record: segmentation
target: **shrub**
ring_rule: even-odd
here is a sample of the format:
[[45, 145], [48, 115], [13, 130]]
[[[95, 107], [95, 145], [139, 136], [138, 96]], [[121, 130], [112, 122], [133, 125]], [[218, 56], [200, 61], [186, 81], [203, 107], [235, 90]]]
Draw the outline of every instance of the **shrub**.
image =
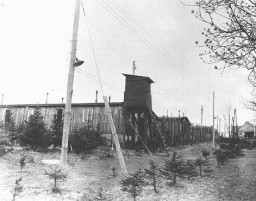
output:
[[216, 153], [216, 158], [218, 166], [218, 168], [220, 164], [223, 165], [221, 164], [225, 164], [224, 163], [227, 158], [224, 152], [220, 150], [217, 150]]
[[229, 147], [229, 145], [227, 144], [222, 144], [224, 143], [220, 144], [220, 148], [223, 149], [228, 149]]
[[196, 168], [196, 166], [192, 161], [188, 160], [183, 166], [183, 171], [182, 175], [186, 176], [189, 182], [189, 179], [193, 177], [197, 177], [198, 175]]
[[160, 179], [159, 180], [160, 176], [160, 169], [157, 164], [153, 161], [151, 160], [149, 163], [150, 166], [149, 169], [145, 169], [145, 176], [150, 182], [154, 188], [155, 193], [157, 193], [157, 183], [159, 183]]
[[209, 156], [210, 155], [210, 151], [205, 149], [203, 149], [202, 152], [203, 157], [206, 159], [208, 155]]
[[110, 176], [115, 177], [116, 177], [118, 173], [117, 174], [117, 170], [115, 166], [114, 165], [111, 169], [112, 171], [112, 175]]
[[19, 138], [22, 147], [23, 146], [28, 146], [32, 149], [35, 150], [39, 148], [41, 149], [47, 148], [50, 144], [50, 137], [43, 120], [43, 116], [42, 116], [40, 111], [37, 107], [34, 112], [34, 114], [31, 114], [28, 121], [25, 121], [25, 123], [23, 131]]
[[176, 184], [177, 178], [177, 176], [182, 176], [183, 172], [183, 162], [180, 157], [180, 156], [177, 155], [177, 152], [174, 151], [172, 156], [171, 159], [166, 160], [164, 165], [161, 171], [162, 176], [166, 178], [168, 180], [172, 180], [174, 184]]
[[54, 150], [57, 146], [61, 146], [62, 142], [63, 126], [63, 120], [59, 120], [57, 117], [57, 115], [54, 115], [53, 121], [52, 121], [50, 129], [50, 134], [52, 143], [54, 147]]
[[18, 133], [17, 135], [14, 119], [12, 117], [11, 112], [9, 116], [8, 114], [6, 121], [5, 119], [4, 128], [8, 133], [8, 136], [12, 145], [14, 144], [14, 143], [18, 138]]
[[21, 172], [22, 174], [22, 171], [26, 164], [25, 159], [26, 161], [27, 155], [21, 155], [21, 159], [20, 157], [19, 161]]
[[7, 146], [11, 146], [11, 143], [8, 137], [4, 136], [6, 137], [1, 137], [0, 135], [0, 147], [2, 145]]
[[15, 181], [15, 186], [12, 193], [13, 194], [13, 198], [12, 201], [15, 201], [17, 195], [18, 196], [23, 190], [23, 186], [21, 185], [22, 177], [21, 177]]
[[133, 197], [134, 201], [136, 201], [136, 197], [142, 192], [142, 186], [144, 183], [143, 175], [141, 171], [137, 171], [137, 172], [126, 177], [120, 182], [121, 186], [121, 190], [128, 193]]
[[54, 180], [54, 185], [52, 189], [52, 192], [57, 193], [61, 192], [60, 191], [59, 187], [57, 186], [57, 182], [61, 180], [64, 181], [66, 181], [67, 175], [60, 166], [57, 165], [55, 166], [50, 167], [50, 170], [45, 170], [45, 176], [46, 174], [49, 178]]
[[70, 143], [72, 146], [76, 154], [77, 153], [85, 153], [94, 149], [103, 144], [103, 140], [101, 136], [99, 131], [95, 131], [89, 126], [83, 125], [82, 127], [74, 129], [71, 135], [70, 136]]
[[8, 151], [9, 150], [11, 149], [7, 148], [11, 146], [11, 143], [9, 139], [10, 138], [5, 137], [1, 137], [0, 135], [0, 156], [1, 156], [7, 153]]
[[126, 140], [124, 144], [125, 149], [135, 149], [136, 147], [135, 143], [131, 142], [133, 141], [127, 140]]

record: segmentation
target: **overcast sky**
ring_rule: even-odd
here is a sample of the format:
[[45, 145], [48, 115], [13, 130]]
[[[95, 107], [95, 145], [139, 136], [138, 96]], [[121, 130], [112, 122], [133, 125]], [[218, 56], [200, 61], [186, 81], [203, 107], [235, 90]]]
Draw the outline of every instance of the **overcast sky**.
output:
[[[136, 61], [136, 75], [148, 76], [153, 80], [152, 89], [153, 109], [158, 116], [166, 115], [168, 110], [169, 115], [177, 116], [179, 111], [184, 112], [192, 123], [200, 123], [200, 115], [201, 105], [204, 105], [204, 124], [211, 125], [212, 121], [212, 91], [216, 93], [215, 108], [216, 114], [223, 118], [223, 114], [227, 114], [227, 110], [229, 105], [237, 109], [239, 125], [253, 118], [253, 113], [245, 108], [243, 102], [249, 99], [252, 88], [248, 83], [246, 70], [226, 71], [222, 74], [214, 69], [213, 65], [208, 65], [202, 62], [198, 56], [204, 49], [197, 47], [195, 41], [203, 41], [202, 33], [204, 24], [198, 21], [191, 13], [191, 7], [185, 7], [177, 0], [103, 0], [82, 0], [84, 5], [96, 57], [103, 83], [104, 92], [107, 96], [111, 95], [111, 102], [122, 102], [123, 98], [125, 77], [120, 73], [132, 74], [132, 60]], [[66, 88], [70, 53], [75, 0], [0, 0], [0, 57], [0, 94], [4, 94], [4, 104], [45, 103], [47, 91], [49, 94], [48, 103], [60, 103], [62, 97], [66, 97]], [[100, 90], [95, 64], [84, 15], [81, 8], [80, 17], [77, 57], [86, 62], [75, 71], [73, 102], [95, 102], [95, 90]], [[120, 16], [119, 20], [112, 15]]]

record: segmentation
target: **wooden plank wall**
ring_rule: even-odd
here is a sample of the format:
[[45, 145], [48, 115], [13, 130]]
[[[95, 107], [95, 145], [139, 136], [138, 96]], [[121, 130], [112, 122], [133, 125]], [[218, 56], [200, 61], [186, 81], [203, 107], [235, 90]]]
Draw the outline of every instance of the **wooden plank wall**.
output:
[[211, 140], [211, 136], [212, 131], [210, 127], [203, 126], [202, 129], [202, 134], [201, 131], [201, 127], [199, 126], [191, 126], [189, 122], [187, 121], [176, 119], [160, 118], [159, 120], [159, 124], [161, 128], [161, 129], [165, 134], [166, 142], [167, 146], [175, 146], [189, 144], [195, 144], [200, 142], [200, 132], [201, 134], [201, 142], [207, 141]]
[[[71, 129], [75, 127], [78, 127], [83, 124], [89, 126], [90, 124], [95, 130], [98, 126], [100, 128], [100, 132], [104, 134], [110, 134], [111, 132], [110, 126], [108, 122], [107, 117], [104, 106], [100, 105], [101, 106], [97, 106], [80, 106], [72, 107]], [[25, 107], [27, 106], [21, 107], [16, 107], [14, 106], [8, 107], [0, 106], [0, 123], [4, 123], [5, 118], [6, 110], [10, 110], [16, 126], [23, 124], [24, 120], [28, 120], [29, 116], [33, 113], [36, 107]], [[125, 124], [123, 118], [122, 109], [122, 105], [117, 105], [111, 106], [110, 107], [116, 128], [118, 134], [125, 134]], [[44, 107], [39, 107], [44, 118], [45, 123], [48, 128], [50, 128], [51, 123], [58, 109], [63, 109], [62, 114], [64, 114], [64, 107], [52, 107], [42, 106]]]

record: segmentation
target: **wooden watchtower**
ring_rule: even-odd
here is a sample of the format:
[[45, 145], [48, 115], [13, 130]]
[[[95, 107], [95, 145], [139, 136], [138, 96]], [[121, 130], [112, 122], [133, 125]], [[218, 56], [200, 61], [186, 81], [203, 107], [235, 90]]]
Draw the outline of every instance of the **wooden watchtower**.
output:
[[[129, 119], [126, 123], [126, 136], [125, 140], [131, 142], [128, 144], [135, 146], [142, 146], [141, 141], [139, 137], [140, 136], [144, 143], [150, 147], [152, 139], [152, 107], [151, 88], [151, 84], [154, 83], [149, 77], [133, 75], [123, 74], [126, 78], [125, 86], [124, 99], [124, 112], [125, 116]], [[135, 132], [134, 127], [138, 131], [139, 136]]]

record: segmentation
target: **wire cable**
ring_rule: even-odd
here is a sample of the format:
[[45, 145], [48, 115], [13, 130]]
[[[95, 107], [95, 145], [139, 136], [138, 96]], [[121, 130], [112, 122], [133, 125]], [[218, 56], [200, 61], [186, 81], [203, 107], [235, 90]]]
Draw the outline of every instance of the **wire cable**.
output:
[[118, 9], [122, 12], [120, 13], [124, 13], [132, 23], [145, 33], [151, 40], [153, 42], [159, 47], [159, 49], [163, 51], [163, 55], [165, 51], [166, 52], [168, 53], [168, 51], [164, 48], [162, 44], [161, 44], [150, 35], [141, 25], [134, 20], [135, 19], [131, 17], [118, 3], [114, 0], [112, 0], [113, 4], [111, 5], [113, 5]]
[[101, 80], [101, 77], [99, 71], [98, 64], [96, 58], [95, 52], [92, 40], [89, 27], [88, 23], [87, 18], [84, 7], [83, 3], [82, 1], [82, 6], [84, 17], [85, 17], [86, 25], [88, 32], [90, 41], [93, 54], [94, 58], [94, 60], [97, 71], [98, 76], [101, 89], [102, 94], [104, 97], [104, 92]]
[[[103, 0], [102, 1], [98, 0], [97, 1], [98, 3], [115, 18], [122, 24], [132, 32], [135, 33], [138, 38], [146, 45], [156, 54], [165, 61], [165, 62], [171, 66], [175, 66], [170, 59], [161, 53], [157, 47], [148, 39], [128, 22], [127, 21], [126, 19], [125, 19], [119, 14]], [[177, 70], [175, 69], [174, 69], [175, 71]]]

